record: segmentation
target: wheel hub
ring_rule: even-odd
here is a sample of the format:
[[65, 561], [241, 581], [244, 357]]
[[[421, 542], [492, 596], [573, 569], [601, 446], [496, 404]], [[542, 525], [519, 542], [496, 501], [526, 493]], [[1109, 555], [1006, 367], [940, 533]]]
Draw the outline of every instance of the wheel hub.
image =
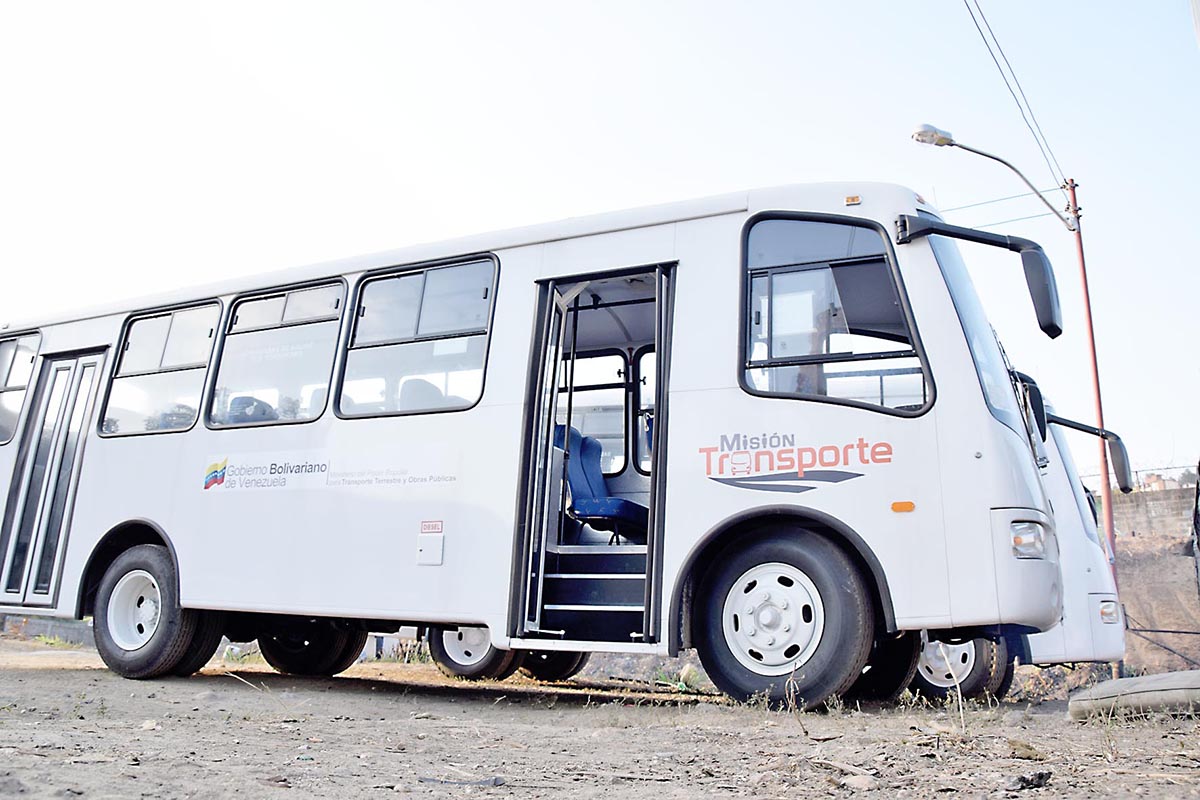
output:
[[737, 660], [749, 669], [761, 675], [781, 675], [789, 673], [809, 660], [819, 644], [824, 626], [824, 609], [820, 593], [807, 575], [791, 564], [769, 563], [751, 568], [735, 581], [728, 592], [724, 606], [722, 626], [727, 645]]
[[922, 676], [931, 684], [943, 689], [949, 689], [962, 682], [973, 669], [976, 659], [976, 649], [974, 641], [969, 641], [959, 644], [950, 644], [930, 639], [922, 632], [922, 649], [918, 668]]
[[123, 650], [131, 652], [139, 649], [147, 644], [157, 630], [161, 617], [162, 598], [160, 589], [155, 578], [146, 570], [134, 570], [123, 576], [116, 584], [110, 598], [107, 611], [107, 627], [113, 642]]
[[487, 627], [460, 627], [446, 630], [442, 634], [444, 647], [448, 655], [457, 663], [463, 666], [472, 666], [484, 660], [490, 648], [490, 634]]

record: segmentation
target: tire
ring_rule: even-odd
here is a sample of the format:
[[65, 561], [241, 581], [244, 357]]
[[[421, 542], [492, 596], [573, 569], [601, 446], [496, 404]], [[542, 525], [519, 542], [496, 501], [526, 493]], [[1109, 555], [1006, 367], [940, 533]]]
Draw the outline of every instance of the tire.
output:
[[106, 571], [98, 587], [94, 619], [94, 630], [97, 649], [105, 663], [113, 672], [132, 679], [148, 679], [168, 674], [179, 665], [192, 644], [199, 621], [198, 611], [181, 609], [179, 602], [177, 572], [173, 561], [165, 546], [148, 544], [133, 547], [120, 554]]
[[873, 642], [874, 612], [863, 577], [842, 550], [831, 542], [806, 530], [793, 530], [745, 545], [739, 544], [721, 552], [699, 584], [693, 638], [704, 667], [715, 686], [741, 702], [762, 695], [773, 705], [795, 703], [799, 708], [812, 709], [849, 689], [865, 666]]
[[846, 694], [846, 698], [883, 702], [893, 702], [909, 687], [915, 676], [921, 652], [920, 638], [918, 633], [912, 631], [880, 639], [875, 642], [864, 670]]
[[449, 677], [471, 680], [493, 679], [502, 680], [513, 674], [523, 663], [524, 651], [496, 649], [490, 642], [490, 634], [487, 628], [474, 626], [445, 627], [431, 626], [428, 633], [430, 653], [439, 670]]
[[1015, 677], [1016, 659], [1008, 657], [999, 682], [992, 694], [996, 700], [1003, 700], [1007, 695], [1011, 689]]
[[913, 692], [932, 699], [945, 699], [955, 688], [955, 678], [964, 699], [976, 699], [997, 695], [1005, 681], [1008, 658], [1006, 645], [1003, 640], [997, 641], [981, 637], [959, 644], [947, 644], [928, 639], [922, 634], [923, 645], [916, 675], [911, 685]]
[[580, 672], [588, 662], [591, 654], [586, 652], [580, 653], [565, 651], [530, 651], [525, 654], [520, 670], [521, 674], [532, 679], [547, 682], [565, 681]]
[[348, 668], [362, 651], [367, 636], [366, 632], [346, 630], [337, 626], [333, 620], [317, 618], [292, 621], [274, 631], [260, 636], [258, 640], [260, 650], [267, 663], [281, 673], [304, 676], [332, 676]]
[[171, 670], [171, 674], [181, 677], [189, 676], [202, 669], [215, 654], [223, 638], [224, 620], [225, 615], [221, 612], [207, 611], [197, 611], [198, 623], [191, 644], [178, 664]]

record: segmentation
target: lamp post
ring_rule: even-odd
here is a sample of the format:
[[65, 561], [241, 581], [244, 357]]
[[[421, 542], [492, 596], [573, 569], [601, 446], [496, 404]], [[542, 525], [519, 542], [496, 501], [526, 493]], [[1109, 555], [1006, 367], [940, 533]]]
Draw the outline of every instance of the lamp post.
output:
[[[916, 142], [940, 147], [945, 146], [956, 147], [1000, 163], [1016, 174], [1033, 193], [1074, 235], [1082, 284], [1087, 340], [1091, 364], [1094, 401], [1098, 427], [1104, 429], [1104, 420], [1088, 280], [1080, 222], [1081, 215], [1076, 196], [1077, 185], [1072, 178], [1065, 183], [1069, 198], [1069, 205], [1065, 215], [1053, 206], [1013, 164], [998, 156], [957, 142], [950, 133], [929, 125], [923, 125], [911, 136]], [[1115, 539], [1108, 455], [1105, 441], [1102, 437], [1099, 441], [1100, 466], [1102, 478], [1101, 487], [1105, 532], [1113, 576], [1116, 581]]]

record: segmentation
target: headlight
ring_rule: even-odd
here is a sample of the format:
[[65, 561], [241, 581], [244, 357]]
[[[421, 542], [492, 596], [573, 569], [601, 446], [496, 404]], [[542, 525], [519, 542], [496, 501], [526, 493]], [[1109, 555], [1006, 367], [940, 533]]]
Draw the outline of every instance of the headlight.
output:
[[1101, 622], [1105, 624], [1117, 624], [1120, 620], [1120, 615], [1119, 606], [1116, 601], [1108, 600], [1100, 602], [1099, 610]]
[[1042, 559], [1046, 557], [1046, 551], [1045, 534], [1042, 526], [1034, 522], [1019, 521], [1011, 523], [1010, 528], [1011, 533], [1013, 554], [1016, 558], [1029, 559]]

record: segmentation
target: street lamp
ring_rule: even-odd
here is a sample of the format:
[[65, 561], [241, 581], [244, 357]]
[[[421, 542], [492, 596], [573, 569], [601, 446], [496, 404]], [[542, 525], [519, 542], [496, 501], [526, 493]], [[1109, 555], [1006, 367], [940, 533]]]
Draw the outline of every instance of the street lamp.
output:
[[1001, 163], [1017, 175], [1049, 210], [1064, 224], [1069, 231], [1077, 232], [1078, 228], [1078, 219], [1074, 212], [1074, 205], [1069, 211], [1073, 212], [1068, 216], [1057, 210], [1015, 166], [999, 156], [957, 142], [949, 132], [941, 130], [931, 125], [922, 125], [911, 137], [916, 141], [923, 144], [956, 147]]
[[[1104, 421], [1089, 289], [1080, 222], [1081, 215], [1076, 196], [1077, 185], [1073, 179], [1067, 179], [1064, 188], [1068, 190], [1069, 202], [1066, 215], [1056, 209], [1016, 167], [1006, 160], [995, 155], [957, 142], [950, 133], [930, 125], [922, 125], [913, 133], [912, 138], [919, 143], [941, 147], [945, 146], [956, 147], [1001, 163], [1018, 176], [1033, 193], [1075, 236], [1082, 285], [1087, 338], [1091, 361], [1094, 401], [1098, 427], [1104, 429]], [[1101, 489], [1106, 537], [1114, 580], [1116, 579], [1115, 540], [1108, 456], [1105, 439], [1099, 441], [1101, 477]]]

